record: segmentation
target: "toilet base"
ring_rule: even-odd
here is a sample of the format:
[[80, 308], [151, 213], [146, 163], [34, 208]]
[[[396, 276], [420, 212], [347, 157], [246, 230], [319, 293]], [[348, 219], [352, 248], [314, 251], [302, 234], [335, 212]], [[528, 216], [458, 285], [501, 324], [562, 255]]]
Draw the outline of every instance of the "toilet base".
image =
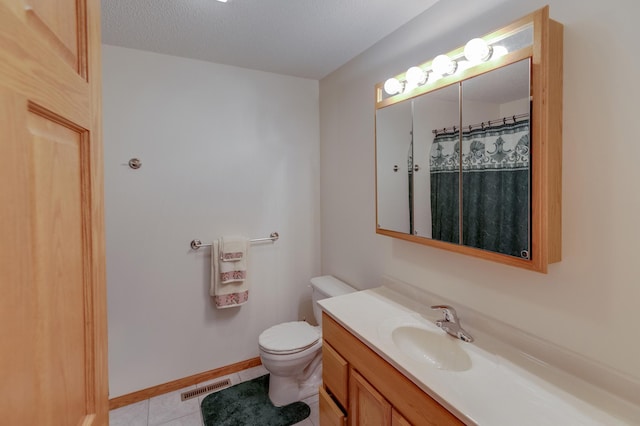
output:
[[322, 369], [320, 363], [309, 376], [301, 381], [301, 377], [281, 376], [277, 376], [270, 372], [269, 387], [269, 397], [274, 406], [279, 407], [308, 398], [318, 393], [318, 389], [321, 384], [322, 377]]

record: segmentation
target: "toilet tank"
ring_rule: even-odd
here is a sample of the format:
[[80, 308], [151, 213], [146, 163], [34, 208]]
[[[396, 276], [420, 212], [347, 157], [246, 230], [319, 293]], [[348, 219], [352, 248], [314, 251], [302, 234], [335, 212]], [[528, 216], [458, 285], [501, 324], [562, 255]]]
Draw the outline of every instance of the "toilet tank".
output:
[[317, 303], [318, 300], [350, 293], [358, 291], [344, 282], [330, 275], [324, 275], [326, 276], [315, 277], [311, 279], [312, 297], [312, 302], [314, 314], [317, 324], [321, 323], [322, 310]]

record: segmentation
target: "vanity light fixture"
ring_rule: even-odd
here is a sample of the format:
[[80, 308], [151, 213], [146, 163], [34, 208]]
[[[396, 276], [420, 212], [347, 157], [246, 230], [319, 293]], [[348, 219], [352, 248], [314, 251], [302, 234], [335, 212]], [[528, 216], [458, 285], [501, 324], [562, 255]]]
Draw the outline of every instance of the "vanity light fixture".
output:
[[407, 84], [416, 87], [425, 83], [428, 78], [428, 74], [421, 68], [417, 66], [413, 66], [408, 69], [405, 75], [406, 77]]
[[459, 73], [463, 72], [477, 64], [467, 60], [459, 60], [458, 62], [458, 66], [456, 71]]
[[464, 54], [468, 61], [472, 63], [478, 63], [486, 61], [490, 59], [493, 52], [493, 48], [487, 44], [487, 42], [480, 38], [475, 38], [466, 43], [464, 50]]
[[432, 63], [432, 68], [435, 74], [442, 76], [454, 74], [457, 68], [457, 62], [453, 60], [446, 55], [442, 54], [435, 57]]
[[507, 54], [508, 51], [506, 47], [497, 45], [491, 46], [488, 42], [481, 38], [475, 38], [466, 43], [464, 50], [464, 58], [460, 55], [453, 59], [446, 55], [442, 54], [435, 57], [431, 63], [431, 70], [422, 66], [414, 66], [408, 69], [405, 74], [404, 81], [394, 77], [387, 79], [384, 85], [384, 92], [391, 96], [398, 94], [406, 93], [424, 84], [428, 81], [432, 83], [443, 77], [451, 75], [457, 72], [462, 72], [480, 63], [499, 58]]
[[397, 78], [391, 78], [387, 79], [384, 84], [384, 91], [390, 95], [401, 93], [404, 91], [404, 83], [400, 82]]
[[503, 46], [493, 46], [493, 53], [491, 58], [494, 59], [504, 56], [509, 53], [507, 48]]

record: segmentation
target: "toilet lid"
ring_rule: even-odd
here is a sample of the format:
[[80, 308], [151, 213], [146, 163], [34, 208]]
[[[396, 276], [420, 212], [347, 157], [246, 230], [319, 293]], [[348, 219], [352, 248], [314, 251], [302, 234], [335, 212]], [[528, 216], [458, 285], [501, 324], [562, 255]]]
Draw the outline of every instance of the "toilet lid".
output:
[[290, 353], [303, 350], [315, 344], [321, 337], [320, 327], [314, 327], [304, 321], [296, 321], [294, 322], [287, 322], [273, 326], [262, 332], [259, 337], [259, 345], [263, 350], [273, 353]]

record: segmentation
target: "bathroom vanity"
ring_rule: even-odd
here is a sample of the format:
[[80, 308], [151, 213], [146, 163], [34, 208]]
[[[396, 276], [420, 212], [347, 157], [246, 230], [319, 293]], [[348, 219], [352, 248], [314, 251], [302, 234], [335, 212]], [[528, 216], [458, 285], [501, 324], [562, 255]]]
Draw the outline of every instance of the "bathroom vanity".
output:
[[344, 425], [506, 425], [537, 426], [541, 424], [584, 425], [631, 425], [640, 415], [640, 408], [630, 405], [611, 394], [561, 370], [555, 368], [508, 344], [502, 343], [476, 328], [462, 316], [462, 324], [476, 338], [472, 344], [448, 335], [434, 324], [439, 314], [429, 309], [429, 304], [418, 303], [419, 297], [409, 297], [385, 286], [318, 301], [323, 310], [323, 383], [320, 389], [320, 421], [323, 426]]
[[329, 316], [326, 313], [323, 317], [323, 386], [320, 390], [320, 419], [322, 425], [346, 425], [347, 417], [351, 425], [373, 424], [380, 425], [462, 425], [461, 421], [418, 387], [382, 358]]

